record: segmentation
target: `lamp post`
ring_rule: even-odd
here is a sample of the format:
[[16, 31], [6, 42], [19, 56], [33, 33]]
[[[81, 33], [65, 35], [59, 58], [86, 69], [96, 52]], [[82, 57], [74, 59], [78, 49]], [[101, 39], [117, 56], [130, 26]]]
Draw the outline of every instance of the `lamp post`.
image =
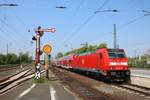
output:
[[61, 9], [66, 9], [68, 7], [62, 6], [56, 6], [56, 8]]
[[[114, 47], [116, 50], [117, 46], [117, 39], [116, 28], [116, 24], [114, 24]], [[97, 11], [93, 12], [96, 14], [102, 12], [120, 12], [118, 10], [114, 9], [112, 10], [107, 10]]]
[[18, 4], [0, 4], [0, 7], [9, 7], [12, 6], [10, 7], [14, 6], [18, 6]]
[[94, 13], [96, 14], [102, 12], [118, 12], [118, 10], [114, 9], [112, 10], [107, 10], [95, 11]]
[[150, 11], [147, 11], [143, 10], [141, 11], [146, 13], [144, 14], [145, 16], [150, 15]]

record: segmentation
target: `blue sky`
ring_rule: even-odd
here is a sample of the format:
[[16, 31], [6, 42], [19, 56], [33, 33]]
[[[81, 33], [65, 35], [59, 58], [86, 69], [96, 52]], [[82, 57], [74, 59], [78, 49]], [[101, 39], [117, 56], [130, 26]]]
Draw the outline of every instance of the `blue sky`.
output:
[[[150, 27], [149, 29], [150, 23], [150, 16], [143, 16], [145, 13], [140, 10], [150, 11], [150, 0], [0, 0], [0, 4], [7, 3], [15, 3], [20, 6], [14, 7], [0, 7], [0, 53], [6, 53], [6, 44], [10, 45], [9, 46], [9, 52], [13, 52], [16, 53], [21, 52], [25, 52], [29, 51], [30, 55], [35, 55], [35, 43], [33, 44], [30, 43], [32, 36], [35, 35], [34, 29], [41, 25], [44, 28], [49, 28], [53, 27], [57, 29], [55, 33], [45, 33], [41, 40], [41, 48], [45, 43], [49, 43], [53, 46], [52, 55], [54, 55], [58, 52], [64, 52], [69, 51], [73, 48], [77, 48], [81, 47], [80, 43], [88, 42], [90, 45], [95, 44], [99, 44], [103, 42], [106, 42], [110, 48], [113, 48], [113, 24], [117, 24], [117, 42], [120, 48], [124, 48], [126, 51], [128, 56], [135, 56], [135, 50], [138, 55], [141, 55], [147, 51], [150, 47]], [[120, 11], [116, 13], [112, 12], [102, 12], [95, 14], [93, 13], [98, 10], [102, 11], [105, 10], [110, 10], [112, 9], [116, 9]], [[66, 6], [66, 9], [56, 9], [56, 6]], [[30, 30], [30, 32], [27, 31]]]

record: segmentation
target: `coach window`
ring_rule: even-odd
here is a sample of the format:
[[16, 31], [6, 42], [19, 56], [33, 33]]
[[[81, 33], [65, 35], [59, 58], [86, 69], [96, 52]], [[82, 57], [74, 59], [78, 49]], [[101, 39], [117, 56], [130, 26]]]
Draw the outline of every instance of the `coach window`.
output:
[[102, 59], [102, 54], [100, 53], [99, 57], [100, 55], [100, 59]]

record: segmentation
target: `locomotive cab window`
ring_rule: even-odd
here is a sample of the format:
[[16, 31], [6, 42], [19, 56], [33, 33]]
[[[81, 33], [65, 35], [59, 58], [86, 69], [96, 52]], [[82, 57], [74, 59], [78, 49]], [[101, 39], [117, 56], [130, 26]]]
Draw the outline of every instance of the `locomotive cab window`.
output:
[[125, 58], [126, 57], [124, 52], [118, 52], [117, 55], [118, 58]]
[[124, 50], [114, 49], [108, 49], [108, 54], [109, 58], [126, 58], [126, 56], [124, 52]]

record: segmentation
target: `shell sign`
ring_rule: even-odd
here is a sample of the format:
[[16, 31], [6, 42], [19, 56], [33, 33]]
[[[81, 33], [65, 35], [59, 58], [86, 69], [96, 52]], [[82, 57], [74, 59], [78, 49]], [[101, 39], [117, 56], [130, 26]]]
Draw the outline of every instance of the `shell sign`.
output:
[[52, 49], [51, 45], [47, 44], [46, 43], [43, 47], [43, 52], [46, 54], [50, 54]]

